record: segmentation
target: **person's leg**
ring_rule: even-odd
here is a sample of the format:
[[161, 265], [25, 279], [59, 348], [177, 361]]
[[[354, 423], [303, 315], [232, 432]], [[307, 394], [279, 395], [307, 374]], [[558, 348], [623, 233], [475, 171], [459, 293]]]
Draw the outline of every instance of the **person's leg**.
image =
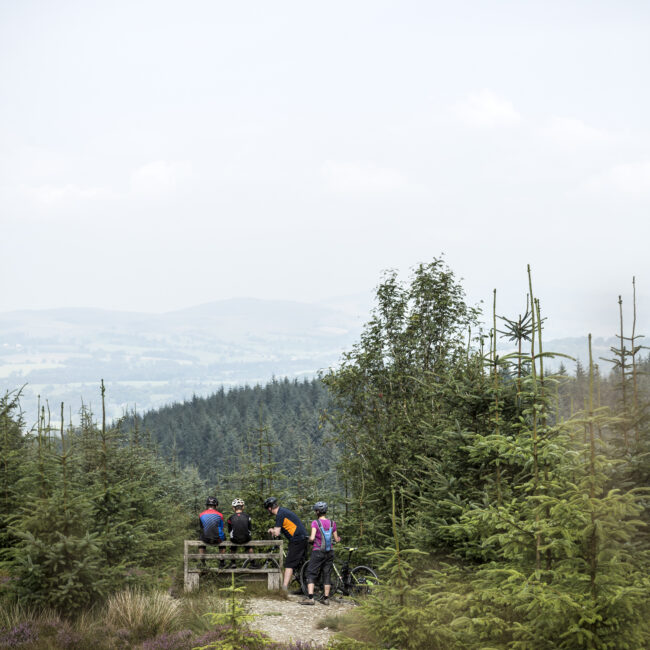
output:
[[302, 604], [310, 605], [314, 603], [315, 581], [319, 573], [323, 559], [323, 554], [317, 550], [312, 552], [307, 569], [307, 596], [303, 599]]
[[330, 594], [331, 588], [331, 573], [333, 564], [334, 556], [333, 551], [325, 552], [325, 557], [323, 561], [322, 567], [323, 573], [323, 583], [324, 599], [323, 603], [327, 604], [329, 603], [328, 599]]
[[306, 539], [295, 542], [289, 541], [287, 556], [285, 562], [284, 585], [283, 589], [288, 590], [288, 586], [293, 576], [293, 572], [299, 568], [302, 562], [306, 548]]
[[[248, 567], [252, 569], [254, 569], [258, 568], [258, 565], [254, 557], [248, 561]], [[254, 550], [252, 546], [245, 546], [244, 548], [245, 548], [247, 553], [252, 556], [254, 552]]]

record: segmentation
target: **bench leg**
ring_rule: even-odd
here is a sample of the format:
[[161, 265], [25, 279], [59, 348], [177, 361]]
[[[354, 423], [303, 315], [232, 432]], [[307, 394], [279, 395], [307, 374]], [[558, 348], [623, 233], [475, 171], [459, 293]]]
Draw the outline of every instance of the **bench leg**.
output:
[[281, 572], [268, 572], [267, 575], [267, 586], [268, 590], [279, 590], [281, 585]]
[[188, 573], [185, 575], [184, 586], [184, 591], [188, 593], [197, 590], [199, 586], [199, 573]]

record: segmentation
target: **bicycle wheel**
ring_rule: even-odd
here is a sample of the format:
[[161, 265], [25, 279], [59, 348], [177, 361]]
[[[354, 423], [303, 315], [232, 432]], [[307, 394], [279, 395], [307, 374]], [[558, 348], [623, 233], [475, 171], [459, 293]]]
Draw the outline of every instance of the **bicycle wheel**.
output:
[[289, 593], [295, 596], [307, 593], [307, 583], [303, 581], [302, 572], [306, 565], [306, 563], [294, 570], [289, 583]]
[[301, 584], [303, 587], [304, 593], [307, 593], [307, 570], [309, 562], [310, 561], [307, 561], [302, 564], [300, 571], [300, 578]]
[[366, 566], [357, 566], [351, 570], [350, 574], [349, 591], [351, 596], [359, 596], [371, 594], [379, 583], [379, 579], [374, 570]]

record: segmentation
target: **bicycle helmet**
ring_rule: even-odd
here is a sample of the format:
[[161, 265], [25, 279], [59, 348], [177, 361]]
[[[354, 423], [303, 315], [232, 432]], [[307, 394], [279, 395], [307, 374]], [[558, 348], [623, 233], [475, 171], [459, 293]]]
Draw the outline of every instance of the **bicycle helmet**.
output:
[[232, 502], [232, 507], [235, 508], [240, 507], [244, 508], [245, 504], [244, 500], [240, 498], [235, 498]]
[[326, 513], [328, 509], [328, 505], [325, 501], [320, 501], [313, 505], [313, 510], [320, 514], [324, 514]]
[[264, 502], [264, 508], [266, 509], [275, 507], [278, 503], [278, 501], [276, 497], [267, 497]]
[[215, 497], [208, 497], [206, 501], [206, 507], [214, 507], [216, 508], [219, 504], [218, 499]]

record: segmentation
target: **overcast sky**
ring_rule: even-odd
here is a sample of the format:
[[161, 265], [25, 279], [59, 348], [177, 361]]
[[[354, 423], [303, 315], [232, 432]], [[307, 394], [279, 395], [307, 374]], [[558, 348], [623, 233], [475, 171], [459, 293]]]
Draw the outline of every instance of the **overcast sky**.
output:
[[70, 306], [161, 312], [234, 296], [311, 301], [373, 289], [383, 268], [407, 269], [442, 253], [463, 281], [471, 299], [491, 303], [492, 289], [498, 288], [500, 310], [514, 316], [525, 302], [527, 263], [533, 267], [535, 285], [554, 335], [613, 334], [618, 324], [617, 295], [630, 299], [632, 275], [637, 275], [640, 321], [650, 324], [650, 83], [650, 5], [647, 1], [439, 2], [228, 2], [216, 0], [186, 2], [0, 1], [0, 311]]

